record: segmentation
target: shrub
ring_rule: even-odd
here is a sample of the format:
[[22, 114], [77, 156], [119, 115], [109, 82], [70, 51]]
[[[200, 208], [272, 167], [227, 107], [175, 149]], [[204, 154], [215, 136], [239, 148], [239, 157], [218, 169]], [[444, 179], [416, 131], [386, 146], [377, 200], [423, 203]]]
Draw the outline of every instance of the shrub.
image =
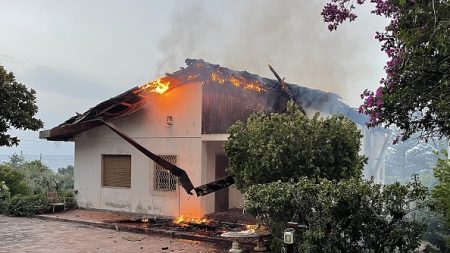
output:
[[46, 196], [39, 194], [34, 195], [16, 195], [9, 199], [6, 209], [6, 214], [14, 216], [23, 216], [28, 217], [32, 216], [36, 214], [43, 213], [49, 210], [49, 207]]
[[229, 161], [228, 172], [235, 178], [237, 188], [243, 191], [251, 185], [268, 183], [280, 180], [284, 182], [304, 176], [316, 178], [325, 178], [336, 181], [347, 178], [357, 177], [361, 175], [366, 158], [359, 154], [361, 135], [354, 122], [341, 116], [334, 116], [324, 119], [317, 114], [311, 119], [306, 116], [290, 101], [287, 113], [254, 114], [249, 117], [246, 123], [238, 122], [232, 125], [228, 131], [230, 135], [225, 146], [225, 151]]
[[7, 204], [10, 197], [10, 192], [8, 187], [4, 181], [0, 181], [0, 214], [4, 214], [5, 213]]
[[450, 162], [449, 155], [447, 151], [443, 150], [441, 154], [442, 155], [438, 155], [438, 160], [436, 165], [433, 170], [434, 174], [438, 181], [438, 184], [433, 187], [432, 192], [432, 197], [434, 201], [434, 205], [435, 209], [443, 215], [446, 220], [447, 226], [450, 227], [450, 196], [449, 198], [450, 192]]
[[432, 192], [432, 208], [439, 214], [440, 214], [444, 221], [444, 230], [439, 235], [445, 240], [447, 248], [450, 248], [450, 189], [450, 161], [448, 152], [444, 149], [440, 154], [436, 153], [438, 160], [436, 165], [433, 169], [434, 175], [439, 182], [433, 187]]
[[69, 209], [75, 209], [78, 207], [77, 204], [75, 195], [73, 191], [74, 190], [66, 190], [59, 193], [59, 197], [62, 201], [63, 199], [65, 200], [66, 208]]
[[264, 218], [271, 231], [273, 238], [273, 252], [279, 252], [282, 244], [282, 233], [286, 226], [288, 221], [294, 221], [307, 226], [301, 234], [297, 228], [297, 236], [302, 239], [296, 240], [299, 252], [311, 253], [320, 252], [367, 252], [371, 250], [378, 253], [397, 252], [412, 252], [418, 245], [424, 228], [423, 224], [412, 217], [413, 213], [425, 199], [427, 190], [416, 180], [404, 185], [398, 183], [384, 186], [359, 179], [351, 179], [343, 180], [337, 183], [324, 179], [317, 180], [303, 177], [297, 182], [276, 182], [249, 187], [245, 194], [245, 200], [244, 204], [247, 211]]
[[29, 193], [30, 193], [30, 189], [27, 185], [25, 178], [25, 177], [19, 170], [12, 168], [12, 167], [5, 164], [0, 164], [0, 178], [5, 184], [9, 189], [10, 194], [13, 196], [17, 194], [20, 194], [25, 195]]

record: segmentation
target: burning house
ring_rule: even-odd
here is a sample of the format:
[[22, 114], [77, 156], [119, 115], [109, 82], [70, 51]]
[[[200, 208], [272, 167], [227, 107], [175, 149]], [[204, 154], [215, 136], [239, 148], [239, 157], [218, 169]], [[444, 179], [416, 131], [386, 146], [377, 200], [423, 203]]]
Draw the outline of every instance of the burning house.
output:
[[[256, 111], [273, 112], [280, 112], [285, 110], [288, 100], [292, 98], [309, 113], [320, 112], [326, 115], [343, 114], [356, 122], [365, 136], [362, 144], [364, 153], [369, 157], [369, 163], [365, 170], [365, 176], [373, 176], [381, 183], [384, 177], [384, 151], [387, 146], [387, 132], [364, 128], [366, 118], [341, 101], [338, 95], [265, 78], [243, 71], [235, 71], [200, 60], [186, 59], [187, 67], [140, 87], [136, 87], [97, 105], [82, 114], [78, 114], [52, 129], [41, 131], [40, 138], [52, 141], [73, 141], [75, 145], [75, 188], [78, 192], [76, 201], [83, 207], [169, 216], [201, 217], [205, 214], [240, 207], [243, 195], [233, 187], [224, 188], [206, 196], [194, 197], [185, 193], [194, 190], [199, 196], [199, 188], [192, 187], [203, 185], [226, 176], [227, 159], [222, 148], [228, 137], [226, 130], [237, 120], [245, 121], [249, 115]], [[153, 158], [150, 150], [173, 166], [176, 173], [170, 173], [164, 163], [159, 162]], [[188, 174], [188, 183], [178, 173]], [[179, 182], [187, 192], [180, 189]], [[134, 141], [136, 149], [131, 146]]]

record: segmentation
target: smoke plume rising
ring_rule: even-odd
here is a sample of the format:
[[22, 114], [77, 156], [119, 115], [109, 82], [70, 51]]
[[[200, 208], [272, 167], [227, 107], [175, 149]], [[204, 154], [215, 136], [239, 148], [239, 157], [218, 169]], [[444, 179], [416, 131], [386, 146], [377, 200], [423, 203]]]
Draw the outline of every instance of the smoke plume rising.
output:
[[215, 63], [237, 70], [247, 70], [265, 77], [274, 78], [266, 66], [270, 62], [287, 81], [309, 87], [337, 93], [353, 105], [358, 105], [359, 95], [364, 88], [376, 85], [381, 74], [383, 58], [376, 60], [382, 56], [379, 46], [373, 38], [374, 31], [373, 24], [358, 20], [366, 31], [360, 29], [354, 24], [346, 24], [337, 31], [330, 33], [320, 14], [325, 1], [309, 1], [287, 0], [277, 1], [262, 0], [258, 1], [228, 1], [218, 6], [215, 1], [199, 2], [185, 6], [181, 4], [178, 12], [169, 20], [171, 28], [159, 43], [163, 56], [159, 63], [159, 71], [172, 72], [183, 66], [185, 58], [201, 58], [211, 63]]

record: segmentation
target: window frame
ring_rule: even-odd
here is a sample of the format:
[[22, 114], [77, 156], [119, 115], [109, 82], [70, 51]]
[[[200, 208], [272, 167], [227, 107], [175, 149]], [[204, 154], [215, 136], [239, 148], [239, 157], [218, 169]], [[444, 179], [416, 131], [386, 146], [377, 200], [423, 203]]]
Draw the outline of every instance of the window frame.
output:
[[[153, 186], [149, 187], [152, 192], [163, 193], [173, 193], [177, 191], [178, 189], [178, 178], [172, 174], [167, 170], [155, 162], [153, 160], [153, 165], [149, 166], [151, 167], [150, 171], [152, 171], [152, 175], [149, 180], [152, 180], [152, 185]], [[161, 188], [157, 187], [162, 184], [161, 183], [157, 183], [157, 173], [159, 172], [166, 173], [169, 177], [169, 178], [165, 180], [169, 180], [169, 183], [174, 181], [174, 186], [172, 190], [171, 187], [167, 188]], [[158, 156], [176, 165], [178, 161], [178, 155], [174, 154], [159, 154]], [[166, 157], [171, 157], [172, 155], [175, 159], [166, 159]], [[174, 160], [175, 162], [172, 161]]]
[[[101, 188], [118, 189], [131, 189], [132, 185], [132, 158], [131, 154], [102, 154], [101, 157], [101, 175], [100, 182]], [[129, 187], [127, 186], [116, 186], [104, 185], [105, 167], [105, 157], [107, 157], [108, 156], [113, 156], [117, 157], [118, 156], [125, 157], [129, 157], [129, 169], [130, 173], [129, 180]]]

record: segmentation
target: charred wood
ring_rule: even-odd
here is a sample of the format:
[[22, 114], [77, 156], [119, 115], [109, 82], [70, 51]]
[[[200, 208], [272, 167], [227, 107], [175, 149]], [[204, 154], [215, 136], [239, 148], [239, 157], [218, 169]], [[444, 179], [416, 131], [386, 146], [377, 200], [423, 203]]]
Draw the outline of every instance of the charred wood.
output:
[[204, 196], [211, 193], [222, 189], [228, 187], [236, 182], [232, 176], [226, 176], [210, 183], [199, 186], [194, 189], [198, 197], [199, 196]]
[[[282, 90], [288, 94], [288, 95], [292, 101], [295, 101], [292, 93], [288, 87], [283, 78], [282, 79], [270, 64], [268, 66], [271, 71], [274, 75], [278, 81]], [[303, 106], [297, 103], [301, 111], [304, 115], [306, 115], [306, 111], [304, 110]]]

